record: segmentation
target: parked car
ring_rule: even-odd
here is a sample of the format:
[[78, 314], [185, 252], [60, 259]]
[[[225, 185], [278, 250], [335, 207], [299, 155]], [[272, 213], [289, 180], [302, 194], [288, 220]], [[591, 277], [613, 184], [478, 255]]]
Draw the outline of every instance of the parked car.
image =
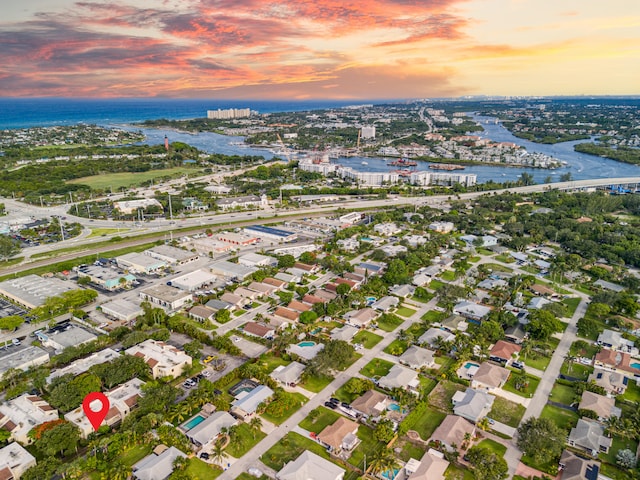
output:
[[215, 359], [215, 357], [211, 355], [208, 355], [203, 361], [204, 364], [208, 364], [209, 363]]
[[331, 409], [336, 409], [338, 404], [327, 401], [328, 402], [324, 402], [324, 406]]

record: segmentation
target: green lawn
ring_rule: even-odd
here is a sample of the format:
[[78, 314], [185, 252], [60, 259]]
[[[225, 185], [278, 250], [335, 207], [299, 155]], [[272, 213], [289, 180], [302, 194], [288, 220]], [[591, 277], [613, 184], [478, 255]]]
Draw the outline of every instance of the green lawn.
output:
[[423, 296], [419, 296], [421, 297], [414, 295], [409, 298], [422, 303], [428, 303], [435, 295], [429, 292], [425, 292], [427, 293]]
[[435, 310], [431, 310], [427, 312], [421, 317], [422, 321], [433, 323], [442, 321], [445, 317], [446, 316], [444, 312], [437, 311]]
[[480, 261], [481, 259], [481, 257], [479, 256], [471, 256], [468, 261], [471, 263], [476, 263]]
[[526, 375], [528, 379], [529, 383], [527, 387], [522, 391], [517, 390], [514, 385], [514, 381], [516, 377], [516, 375], [512, 373], [503, 388], [505, 390], [523, 397], [528, 398], [532, 397], [536, 390], [540, 381], [539, 378], [532, 375]]
[[306, 450], [308, 450], [326, 459], [329, 459], [329, 455], [326, 449], [319, 444], [294, 432], [290, 432], [262, 455], [261, 459], [263, 463], [274, 470], [279, 471], [288, 462], [295, 459]]
[[380, 359], [373, 359], [364, 367], [360, 370], [360, 374], [367, 377], [374, 378], [378, 378], [386, 375], [394, 365], [392, 362], [386, 360]]
[[333, 379], [333, 377], [327, 376], [306, 376], [303, 381], [299, 385], [304, 389], [314, 393], [318, 393], [324, 389]]
[[440, 274], [440, 278], [445, 281], [450, 282], [454, 280], [455, 280], [455, 272], [454, 272], [450, 270], [446, 270]]
[[143, 458], [150, 454], [152, 449], [152, 446], [148, 444], [144, 444], [140, 445], [136, 445], [125, 452], [120, 457], [120, 461], [125, 465], [132, 466]]
[[434, 409], [430, 407], [427, 407], [426, 414], [414, 425], [412, 429], [418, 432], [423, 440], [428, 440], [436, 429], [442, 422], [446, 416], [446, 414]]
[[599, 347], [593, 343], [587, 342], [583, 340], [578, 340], [573, 342], [570, 348], [570, 354], [576, 356], [580, 356], [588, 358], [593, 358], [598, 351]]
[[445, 480], [474, 480], [475, 478], [474, 474], [468, 469], [451, 463], [445, 472]]
[[391, 332], [404, 322], [403, 319], [392, 314], [388, 315], [383, 315], [376, 320], [378, 328], [387, 332]]
[[571, 428], [575, 427], [580, 416], [576, 412], [564, 409], [552, 405], [546, 404], [543, 409], [540, 418], [549, 418], [562, 428], [567, 430], [567, 435]]
[[435, 279], [430, 281], [429, 286], [432, 290], [436, 291], [443, 287], [446, 284], [443, 282]]
[[609, 464], [616, 465], [616, 456], [618, 451], [624, 449], [630, 449], [635, 453], [637, 449], [638, 444], [639, 443], [631, 439], [623, 439], [614, 435], [612, 445], [607, 454], [601, 453], [599, 455], [600, 460]]
[[503, 423], [512, 427], [517, 428], [526, 410], [524, 406], [498, 396], [496, 396], [490, 413], [488, 414], [489, 418], [495, 419]]
[[125, 229], [111, 228], [94, 228], [96, 229], [92, 229], [90, 234], [87, 238], [97, 237], [100, 236], [104, 236], [115, 233], [124, 233], [129, 231], [129, 229], [123, 228]]
[[575, 290], [586, 294], [590, 296], [594, 296], [595, 294], [596, 293], [588, 288], [587, 288], [580, 284], [581, 285], [575, 285], [574, 288]]
[[477, 445], [478, 447], [485, 448], [496, 454], [499, 457], [503, 457], [506, 452], [507, 448], [503, 445], [491, 439], [484, 439]]
[[627, 388], [624, 394], [617, 397], [625, 400], [638, 403], [640, 400], [640, 389], [635, 382], [631, 381], [627, 384]]
[[106, 190], [110, 188], [116, 190], [122, 187], [129, 187], [133, 185], [139, 185], [152, 179], [167, 177], [175, 178], [187, 174], [199, 174], [200, 171], [192, 168], [180, 167], [168, 168], [170, 169], [151, 170], [144, 172], [124, 172], [103, 174], [92, 176], [79, 178], [68, 181], [69, 184], [79, 184], [88, 185], [93, 189], [97, 189]]
[[261, 431], [252, 431], [248, 423], [242, 423], [237, 426], [238, 437], [240, 441], [231, 442], [225, 450], [230, 455], [236, 458], [240, 458], [244, 455], [267, 435]]
[[310, 413], [308, 416], [299, 423], [300, 427], [311, 432], [319, 433], [326, 427], [333, 424], [341, 415], [330, 409], [323, 407], [318, 407], [311, 412], [317, 413], [314, 420], [314, 415]]
[[371, 349], [381, 341], [383, 337], [366, 330], [362, 330], [355, 335], [351, 343], [361, 343], [365, 349]]
[[522, 463], [526, 465], [551, 475], [557, 475], [558, 471], [558, 464], [557, 459], [553, 459], [545, 463], [537, 463], [533, 458], [523, 455], [521, 458]]
[[269, 373], [273, 372], [278, 366], [286, 366], [291, 362], [272, 354], [264, 354], [257, 359], [257, 363], [265, 368], [265, 370]]
[[[561, 373], [567, 375], [586, 380], [591, 373], [593, 372], [594, 368], [593, 366], [589, 366], [574, 362], [571, 366], [565, 361], [561, 367]], [[568, 369], [571, 368], [571, 370]]]
[[411, 457], [417, 460], [420, 460], [426, 451], [426, 447], [419, 446], [414, 444], [409, 441], [403, 441], [401, 438], [393, 447], [401, 447], [402, 451], [398, 455], [401, 460], [407, 463]]
[[409, 334], [413, 335], [416, 339], [420, 337], [427, 329], [428, 328], [421, 323], [414, 323], [406, 330]]
[[601, 464], [600, 473], [604, 476], [616, 480], [629, 480], [629, 473], [618, 468], [618, 467], [605, 463]]
[[498, 254], [500, 255], [495, 256], [495, 259], [500, 262], [505, 263], [514, 263], [515, 261], [515, 259], [509, 255], [502, 254]]
[[551, 357], [546, 356], [542, 354], [535, 352], [531, 352], [524, 361], [525, 365], [543, 371], [546, 369], [551, 359]]
[[243, 472], [235, 479], [238, 480], [270, 480], [268, 479], [270, 478], [265, 475], [260, 476], [262, 477], [257, 478], [245, 472]]
[[409, 348], [409, 344], [405, 341], [396, 339], [387, 346], [383, 351], [388, 354], [397, 356], [401, 355]]
[[398, 308], [395, 313], [403, 317], [411, 317], [412, 315], [416, 313], [416, 310], [403, 306], [399, 308]]
[[203, 461], [197, 458], [189, 458], [186, 473], [188, 474], [188, 478], [195, 480], [207, 480], [216, 478], [224, 472], [219, 467], [210, 465]]
[[483, 265], [487, 268], [492, 271], [496, 272], [500, 272], [511, 273], [513, 272], [513, 269], [512, 269], [503, 265], [498, 264], [494, 263], [488, 263]]
[[552, 389], [550, 396], [550, 400], [564, 404], [570, 406], [575, 400], [576, 392], [572, 387], [555, 383]]
[[370, 462], [372, 458], [375, 458], [377, 452], [378, 452], [384, 447], [384, 443], [376, 440], [373, 434], [373, 429], [372, 429], [365, 425], [360, 425], [357, 432], [357, 435], [361, 442], [352, 453], [348, 461], [348, 463], [357, 467], [362, 467], [364, 464], [364, 460], [365, 454]]
[[581, 300], [582, 299], [575, 297], [577, 298], [566, 298], [561, 302], [567, 306], [567, 318], [571, 318], [575, 312]]
[[353, 393], [346, 392], [345, 387], [346, 383], [333, 393], [333, 397], [345, 402], [350, 403], [358, 397], [361, 395]]
[[265, 412], [262, 416], [265, 419], [277, 425], [281, 424], [300, 408], [302, 405], [308, 401], [308, 398], [300, 393], [294, 392], [283, 392], [290, 397], [295, 401], [297, 406], [294, 408], [285, 409], [280, 415], [273, 415]]

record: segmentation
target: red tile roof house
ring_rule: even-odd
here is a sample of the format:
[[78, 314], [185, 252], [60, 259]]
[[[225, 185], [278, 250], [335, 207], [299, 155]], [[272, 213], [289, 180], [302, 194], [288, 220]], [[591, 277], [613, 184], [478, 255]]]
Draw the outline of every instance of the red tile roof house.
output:
[[640, 369], [631, 366], [631, 356], [627, 353], [625, 353], [608, 349], [603, 349], [594, 356], [594, 362], [595, 366], [605, 366], [615, 371], [620, 370], [631, 373], [635, 375], [640, 375]]
[[300, 314], [301, 313], [284, 307], [279, 307], [274, 311], [274, 315], [280, 317], [284, 318], [288, 320], [297, 321], [299, 318]]
[[308, 311], [312, 309], [312, 307], [310, 304], [301, 302], [296, 300], [292, 300], [288, 305], [287, 308], [301, 312]]
[[306, 272], [311, 273], [317, 272], [319, 270], [319, 266], [317, 265], [310, 265], [299, 262], [294, 263], [294, 268], [295, 268], [306, 271]]
[[512, 360], [517, 357], [522, 347], [513, 343], [507, 342], [503, 340], [499, 340], [490, 351], [490, 360], [498, 362], [504, 365], [509, 365]]
[[254, 322], [249, 322], [244, 325], [244, 333], [261, 338], [272, 338], [275, 334], [274, 328]]

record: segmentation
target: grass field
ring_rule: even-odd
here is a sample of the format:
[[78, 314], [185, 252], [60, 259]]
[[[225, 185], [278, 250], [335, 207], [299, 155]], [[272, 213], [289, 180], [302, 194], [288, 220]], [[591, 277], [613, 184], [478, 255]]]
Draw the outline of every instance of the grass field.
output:
[[569, 386], [559, 384], [555, 383], [553, 387], [550, 395], [550, 399], [555, 402], [558, 402], [569, 406], [575, 401], [576, 393], [574, 389]]
[[282, 423], [297, 411], [302, 405], [308, 401], [308, 398], [300, 393], [296, 392], [292, 393], [288, 392], [283, 393], [295, 399], [298, 403], [298, 406], [285, 410], [279, 415], [275, 416], [265, 412], [262, 416], [268, 421], [274, 423], [275, 425], [279, 425]]
[[513, 273], [513, 269], [504, 266], [499, 264], [493, 263], [488, 263], [484, 264], [486, 268], [487, 268], [491, 270], [491, 271], [498, 272]]
[[476, 446], [487, 449], [494, 453], [499, 457], [503, 457], [506, 452], [507, 448], [503, 445], [491, 439], [484, 439]]
[[348, 463], [357, 467], [362, 467], [364, 464], [364, 460], [365, 454], [368, 459], [375, 458], [376, 454], [384, 447], [384, 443], [375, 439], [372, 429], [365, 425], [361, 425], [358, 427], [357, 436], [361, 441], [361, 442], [353, 452], [348, 461]]
[[540, 381], [540, 378], [530, 375], [526, 375], [529, 383], [527, 387], [522, 391], [516, 390], [514, 383], [516, 376], [512, 373], [506, 383], [503, 387], [504, 390], [518, 395], [523, 397], [528, 398], [532, 397], [536, 390]]
[[624, 394], [618, 397], [632, 402], [640, 403], [640, 389], [635, 382], [629, 382], [626, 390]]
[[445, 480], [474, 480], [475, 478], [474, 474], [468, 469], [458, 466], [454, 464], [450, 464], [445, 472]]
[[605, 462], [610, 463], [608, 464], [616, 465], [616, 456], [618, 451], [624, 449], [629, 449], [635, 453], [637, 449], [638, 444], [639, 443], [631, 439], [625, 439], [615, 436], [614, 435], [613, 441], [608, 453], [600, 453], [599, 458]]
[[378, 318], [377, 323], [379, 328], [387, 332], [391, 332], [404, 322], [401, 318], [395, 315], [391, 314], [389, 315], [384, 315]]
[[403, 440], [404, 437], [394, 444], [394, 448], [402, 448], [401, 452], [398, 454], [401, 460], [405, 462], [409, 461], [410, 458], [413, 458], [417, 460], [421, 459], [425, 452], [426, 447], [422, 447], [414, 444], [408, 441]]
[[364, 366], [360, 372], [361, 375], [372, 378], [378, 378], [386, 375], [390, 371], [394, 364], [392, 362], [381, 359], [372, 359], [368, 364]]
[[431, 311], [426, 312], [421, 318], [423, 321], [432, 323], [435, 322], [439, 322], [445, 318], [445, 313], [434, 310], [429, 310]]
[[403, 317], [409, 317], [416, 313], [416, 310], [406, 307], [399, 307], [395, 313]]
[[566, 317], [571, 318], [575, 312], [579, 304], [581, 299], [579, 298], [566, 298], [561, 302], [567, 306], [567, 313]]
[[110, 189], [117, 190], [122, 187], [129, 187], [134, 185], [138, 185], [156, 178], [167, 177], [175, 178], [187, 174], [197, 174], [202, 172], [193, 168], [179, 167], [159, 170], [152, 170], [145, 172], [125, 172], [111, 173], [79, 178], [68, 181], [67, 183], [89, 185], [92, 189], [101, 190], [108, 190]]
[[240, 441], [231, 442], [225, 450], [230, 455], [236, 458], [240, 458], [245, 454], [266, 436], [265, 432], [259, 431], [253, 432], [248, 423], [242, 423], [237, 426], [238, 436]]
[[353, 343], [361, 343], [365, 349], [371, 349], [384, 338], [380, 336], [366, 330], [363, 330], [356, 334], [353, 339]]
[[290, 362], [283, 359], [272, 354], [264, 354], [258, 358], [257, 363], [265, 368], [268, 373], [272, 372], [279, 366], [287, 366]]
[[528, 366], [539, 370], [544, 371], [548, 365], [551, 359], [551, 356], [546, 356], [540, 353], [536, 352], [531, 352], [523, 362]]
[[331, 376], [324, 376], [320, 377], [316, 376], [307, 376], [300, 384], [301, 387], [311, 392], [318, 393], [324, 389], [333, 379]]
[[115, 233], [124, 233], [129, 231], [131, 229], [105, 228], [94, 228], [96, 229], [92, 229], [90, 234], [87, 238], [97, 237], [100, 236], [104, 236]]
[[525, 412], [526, 408], [522, 405], [516, 403], [498, 396], [496, 396], [490, 413], [488, 414], [489, 418], [495, 419], [505, 424], [515, 428], [518, 426]]
[[560, 427], [568, 431], [576, 425], [579, 418], [577, 412], [571, 411], [547, 404], [543, 409], [540, 418], [549, 418]]
[[302, 453], [306, 450], [308, 450], [328, 460], [329, 456], [327, 451], [324, 447], [312, 440], [293, 432], [290, 432], [266, 452], [261, 457], [262, 462], [269, 467], [277, 471], [281, 470], [286, 463], [297, 458]]
[[406, 341], [396, 339], [387, 346], [383, 351], [389, 354], [398, 356], [403, 354], [407, 350], [409, 346]]
[[452, 270], [449, 270], [445, 271], [440, 275], [441, 279], [446, 281], [449, 282], [455, 280], [455, 272], [451, 271]]
[[310, 414], [299, 423], [300, 427], [311, 432], [319, 433], [329, 425], [332, 425], [341, 415], [325, 407], [317, 407], [313, 412], [318, 414], [314, 416]]
[[428, 440], [436, 429], [442, 422], [446, 416], [446, 414], [432, 408], [428, 407], [424, 416], [419, 419], [412, 429], [418, 432], [423, 440]]

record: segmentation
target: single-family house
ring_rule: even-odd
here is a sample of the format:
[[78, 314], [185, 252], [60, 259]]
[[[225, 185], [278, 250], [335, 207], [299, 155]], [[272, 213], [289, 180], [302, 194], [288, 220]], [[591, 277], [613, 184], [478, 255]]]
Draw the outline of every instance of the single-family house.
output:
[[600, 462], [592, 459], [583, 458], [568, 450], [564, 450], [559, 461], [560, 475], [560, 480], [598, 480], [599, 478]]
[[185, 434], [196, 447], [201, 447], [210, 442], [215, 441], [224, 429], [227, 429], [237, 424], [239, 422], [231, 415], [225, 411], [218, 411], [208, 416], [200, 423], [186, 432]]
[[495, 397], [484, 391], [468, 388], [463, 392], [459, 391], [455, 393], [452, 399], [454, 414], [464, 418], [474, 423], [476, 423], [488, 415], [492, 408]]
[[415, 292], [415, 287], [407, 284], [401, 285], [395, 285], [389, 288], [389, 294], [402, 298], [406, 298], [412, 296]]
[[464, 317], [475, 323], [479, 323], [483, 319], [491, 312], [491, 308], [471, 302], [467, 301], [462, 301], [455, 305], [453, 309], [453, 313]]
[[634, 346], [634, 342], [630, 340], [624, 338], [620, 332], [614, 331], [609, 329], [605, 329], [598, 337], [597, 342], [600, 345], [606, 348], [613, 350], [618, 350], [626, 352], [630, 352]]
[[398, 306], [399, 302], [398, 298], [394, 296], [384, 296], [376, 301], [371, 305], [373, 309], [384, 312], [388, 312], [392, 309]]
[[277, 307], [273, 314], [275, 316], [283, 318], [289, 321], [297, 321], [300, 316], [300, 312], [284, 307]]
[[359, 424], [342, 416], [340, 416], [334, 423], [325, 427], [317, 436], [317, 440], [335, 454], [338, 454], [343, 451], [351, 451], [359, 442], [357, 435]]
[[444, 458], [444, 454], [434, 449], [429, 449], [421, 458], [419, 461], [413, 458], [408, 461], [405, 466], [405, 471], [407, 480], [445, 480], [445, 473], [450, 463]]
[[471, 381], [471, 387], [475, 389], [481, 389], [490, 392], [501, 388], [507, 381], [510, 374], [510, 370], [500, 366], [487, 362], [483, 362], [478, 369]]
[[301, 313], [312, 309], [312, 305], [308, 304], [309, 303], [304, 303], [294, 299], [287, 306], [289, 309], [297, 311]]
[[220, 300], [229, 304], [235, 308], [239, 308], [246, 304], [247, 300], [239, 295], [229, 292], [225, 292], [220, 296]]
[[216, 310], [213, 309], [206, 306], [201, 305], [197, 305], [193, 307], [188, 311], [188, 316], [193, 319], [200, 322], [204, 322], [208, 320], [212, 320], [215, 318]]
[[385, 411], [390, 401], [388, 396], [375, 390], [369, 390], [353, 401], [350, 405], [352, 409], [359, 413], [368, 417], [376, 417]]
[[600, 453], [607, 453], [612, 444], [612, 438], [605, 435], [605, 427], [598, 422], [584, 419], [579, 419], [576, 427], [572, 428], [567, 441], [568, 445], [585, 450], [586, 452], [595, 457]]
[[505, 338], [509, 341], [519, 345], [521, 345], [526, 337], [526, 333], [522, 327], [523, 326], [519, 323], [515, 325], [505, 329]]
[[468, 328], [468, 323], [465, 318], [459, 315], [451, 315], [445, 319], [440, 322], [440, 326], [453, 334], [457, 331], [466, 332]]
[[400, 388], [411, 391], [414, 391], [419, 385], [418, 375], [416, 371], [407, 368], [399, 365], [393, 365], [389, 372], [378, 380], [378, 386], [387, 390], [392, 390], [395, 388]]
[[243, 332], [249, 335], [261, 338], [267, 338], [265, 339], [273, 338], [275, 334], [275, 328], [270, 325], [266, 325], [259, 323], [251, 321], [246, 323], [243, 328]]
[[348, 342], [352, 340], [354, 336], [358, 333], [359, 329], [353, 326], [349, 325], [343, 325], [342, 327], [334, 329], [329, 336], [333, 340], [340, 340]]
[[296, 459], [285, 464], [281, 470], [276, 473], [276, 480], [343, 480], [346, 471], [333, 463], [308, 450], [304, 450]]
[[605, 389], [607, 393], [616, 395], [625, 393], [629, 381], [627, 377], [621, 373], [607, 370], [595, 367], [593, 373], [590, 374], [588, 378], [588, 382], [593, 382], [597, 385]]
[[600, 279], [596, 281], [595, 281], [593, 285], [599, 287], [604, 290], [613, 291], [611, 292], [619, 293], [623, 291], [624, 287], [620, 285]]
[[511, 363], [514, 358], [516, 358], [521, 350], [521, 346], [513, 343], [507, 342], [503, 340], [499, 340], [492, 348], [489, 353], [489, 359], [507, 366]]
[[585, 390], [582, 395], [580, 403], [578, 407], [579, 410], [589, 410], [596, 413], [599, 421], [604, 421], [612, 416], [616, 417], [620, 417], [621, 413], [621, 409], [615, 406], [615, 399], [607, 396], [601, 395]]
[[455, 340], [455, 335], [448, 331], [440, 328], [431, 327], [418, 338], [418, 343], [422, 345], [424, 344], [428, 345], [433, 348], [444, 342], [451, 342]]
[[615, 371], [620, 370], [631, 373], [631, 374], [640, 376], [640, 368], [636, 367], [640, 364], [637, 362], [632, 362], [632, 357], [628, 353], [607, 349], [603, 349], [597, 353], [594, 358], [594, 365], [600, 367], [605, 367]]
[[359, 328], [368, 326], [374, 319], [378, 317], [378, 313], [372, 308], [367, 307], [365, 308], [348, 312], [343, 316], [348, 324]]
[[423, 368], [434, 368], [435, 364], [434, 352], [414, 345], [412, 345], [398, 358], [399, 362], [413, 369], [419, 370]]
[[244, 391], [240, 392], [232, 403], [231, 413], [241, 418], [246, 419], [255, 414], [257, 409], [260, 404], [266, 402], [274, 393], [274, 391], [265, 385], [261, 385], [248, 392]]
[[42, 424], [59, 419], [58, 411], [53, 408], [43, 399], [34, 395], [24, 394], [0, 405], [0, 427], [10, 433], [9, 439], [11, 439], [25, 445], [31, 444], [33, 440], [28, 434], [35, 427]]
[[300, 382], [303, 373], [306, 367], [301, 363], [294, 361], [285, 366], [278, 366], [270, 375], [270, 377], [285, 386], [294, 386]]
[[467, 420], [457, 415], [447, 415], [442, 422], [434, 432], [430, 438], [430, 440], [442, 444], [447, 450], [452, 451], [456, 449], [454, 445], [459, 449], [465, 441], [466, 434], [469, 434], [473, 438], [475, 431], [475, 425], [471, 423]]

